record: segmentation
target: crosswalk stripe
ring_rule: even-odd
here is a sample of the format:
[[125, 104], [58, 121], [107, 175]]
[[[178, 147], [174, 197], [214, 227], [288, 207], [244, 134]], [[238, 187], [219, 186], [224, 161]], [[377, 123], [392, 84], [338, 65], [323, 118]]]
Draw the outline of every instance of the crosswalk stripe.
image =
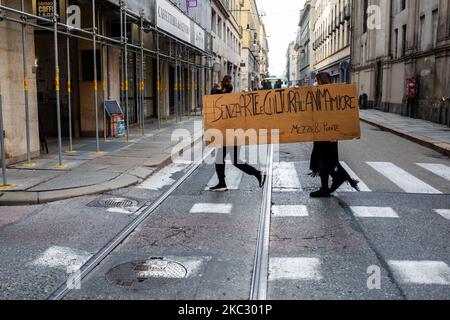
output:
[[391, 208], [389, 207], [373, 207], [357, 206], [353, 206], [350, 208], [356, 217], [363, 218], [399, 218], [398, 214]]
[[408, 193], [427, 194], [441, 194], [443, 193], [434, 188], [392, 163], [386, 162], [367, 162], [367, 164], [377, 171], [383, 175], [403, 190]]
[[294, 163], [290, 162], [282, 162], [274, 164], [273, 173], [273, 191], [278, 192], [289, 192], [302, 191], [301, 185]]
[[282, 205], [280, 206], [273, 206], [272, 208], [273, 216], [276, 217], [308, 217], [309, 215], [307, 207], [303, 205]]
[[[359, 186], [361, 192], [371, 192], [371, 190], [355, 173], [344, 161], [340, 162], [342, 166], [349, 174], [352, 178], [359, 181], [360, 182], [358, 186]], [[351, 187], [351, 186], [346, 183], [345, 184], [341, 186], [338, 190], [338, 191], [347, 192], [358, 192]]]
[[391, 260], [387, 262], [393, 270], [395, 275], [399, 278], [400, 282], [407, 284], [433, 285], [450, 285], [450, 268], [445, 262], [441, 261], [399, 261]]
[[285, 258], [270, 258], [269, 263], [269, 281], [282, 280], [306, 280], [311, 281], [324, 279], [321, 273], [321, 261], [316, 258], [304, 258], [289, 257]]
[[436, 175], [441, 177], [447, 180], [448, 181], [450, 181], [450, 167], [442, 164], [431, 164], [421, 163], [417, 163], [417, 165], [431, 172]]
[[232, 210], [233, 206], [233, 204], [227, 203], [197, 203], [191, 208], [190, 213], [193, 214], [201, 213], [226, 214], [230, 214]]
[[435, 209], [434, 211], [438, 214], [444, 218], [448, 220], [450, 220], [450, 209]]
[[[239, 190], [240, 185], [243, 177], [243, 172], [236, 168], [231, 162], [227, 160], [226, 163], [226, 167], [225, 171], [227, 188], [230, 190]], [[219, 182], [218, 178], [216, 173], [214, 173], [206, 187], [205, 190], [207, 190], [212, 187], [216, 186]]]

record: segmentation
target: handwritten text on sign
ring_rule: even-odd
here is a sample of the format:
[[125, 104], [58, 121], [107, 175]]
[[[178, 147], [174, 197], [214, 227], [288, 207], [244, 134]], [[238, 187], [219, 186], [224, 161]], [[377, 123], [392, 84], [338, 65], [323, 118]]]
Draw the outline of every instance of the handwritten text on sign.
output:
[[[359, 112], [356, 85], [334, 84], [325, 86], [270, 90], [220, 95], [204, 96], [204, 112], [205, 136], [208, 143], [212, 143], [217, 146], [224, 146], [275, 143], [291, 143], [317, 141], [352, 140], [360, 138]], [[274, 138], [274, 133], [278, 131], [278, 137]], [[256, 134], [257, 140], [253, 139]]]

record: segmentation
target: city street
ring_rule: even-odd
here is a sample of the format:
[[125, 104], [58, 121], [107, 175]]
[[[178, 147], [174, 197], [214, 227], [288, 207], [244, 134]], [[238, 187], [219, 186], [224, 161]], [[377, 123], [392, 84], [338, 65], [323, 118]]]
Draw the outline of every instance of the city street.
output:
[[[108, 253], [80, 282], [72, 286], [59, 299], [167, 299], [171, 300], [250, 299], [254, 284], [255, 259], [262, 208], [267, 197], [271, 196], [269, 240], [266, 244], [267, 264], [262, 258], [262, 280], [265, 298], [270, 300], [325, 299], [449, 299], [450, 275], [449, 233], [450, 205], [450, 162], [448, 157], [373, 126], [362, 123], [362, 140], [340, 143], [340, 159], [353, 177], [360, 181], [361, 192], [354, 192], [346, 184], [330, 199], [311, 199], [308, 194], [320, 186], [319, 179], [308, 176], [312, 144], [286, 144], [275, 150], [270, 190], [259, 189], [256, 178], [243, 175], [231, 165], [227, 166], [227, 183], [230, 190], [224, 193], [212, 193], [206, 190], [215, 183], [214, 165], [203, 163], [190, 175], [186, 175], [192, 164], [168, 164], [139, 185], [106, 193], [101, 196], [86, 196], [42, 205], [2, 207], [0, 225], [0, 299], [46, 299], [56, 292], [84, 263], [103, 250]], [[131, 222], [146, 212], [165, 192], [167, 197], [120, 244], [106, 251], [104, 247]], [[123, 206], [101, 207], [96, 200], [120, 196], [131, 201]], [[182, 178], [186, 180], [172, 191], [171, 186]], [[270, 164], [271, 156], [261, 160]]]

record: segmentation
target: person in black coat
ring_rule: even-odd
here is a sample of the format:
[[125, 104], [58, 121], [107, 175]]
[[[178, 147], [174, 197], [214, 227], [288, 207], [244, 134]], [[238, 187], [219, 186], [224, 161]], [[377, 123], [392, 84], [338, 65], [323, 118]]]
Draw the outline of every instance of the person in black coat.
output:
[[[237, 168], [247, 174], [253, 176], [258, 179], [259, 185], [261, 188], [264, 186], [266, 179], [266, 174], [247, 164], [239, 159], [239, 149], [236, 145], [232, 148], [224, 147], [216, 150], [216, 171], [219, 181], [218, 185], [211, 188], [210, 187], [210, 191], [215, 192], [224, 192], [228, 191], [225, 179], [225, 158], [229, 152], [233, 165]], [[231, 76], [225, 76], [222, 82], [221, 86], [218, 87], [215, 94], [224, 94], [231, 93], [233, 90], [232, 80]]]
[[[310, 175], [314, 177], [320, 176], [321, 180], [321, 189], [310, 194], [310, 196], [314, 198], [319, 198], [330, 197], [343, 183], [348, 182], [355, 190], [359, 191], [358, 181], [352, 179], [350, 176], [342, 166], [339, 161], [338, 142], [315, 142], [314, 145], [311, 157], [310, 167], [311, 171]], [[318, 73], [316, 77], [318, 85], [332, 84], [332, 79], [329, 74], [324, 72], [325, 73]], [[329, 177], [331, 176], [333, 180], [331, 188], [329, 186]]]

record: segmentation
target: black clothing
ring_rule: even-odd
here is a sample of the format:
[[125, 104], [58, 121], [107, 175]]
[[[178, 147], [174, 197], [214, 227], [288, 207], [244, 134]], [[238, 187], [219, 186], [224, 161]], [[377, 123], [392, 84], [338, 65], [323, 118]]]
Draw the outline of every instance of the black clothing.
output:
[[342, 166], [339, 161], [338, 144], [337, 142], [315, 142], [311, 158], [310, 168], [312, 172], [310, 175], [314, 177], [320, 176], [323, 190], [329, 190], [328, 181], [330, 175], [333, 179], [333, 181], [338, 183], [333, 183], [331, 193], [335, 191], [342, 183], [349, 182], [352, 187], [358, 190], [358, 181], [353, 180], [347, 172]]
[[[230, 153], [231, 159], [234, 166], [245, 173], [257, 177], [261, 177], [261, 172], [253, 167], [239, 160], [239, 149], [236, 145], [234, 148], [228, 147], [230, 148], [225, 147], [217, 149], [216, 162], [216, 172], [218, 176], [219, 180], [219, 186], [226, 186], [225, 177], [225, 159], [228, 153]], [[222, 87], [222, 91], [218, 90], [217, 94], [221, 94], [232, 93], [233, 89], [233, 85], [227, 85]]]
[[225, 159], [228, 153], [230, 153], [230, 157], [233, 164], [236, 167], [240, 170], [249, 175], [254, 176], [258, 178], [261, 174], [261, 172], [253, 167], [239, 160], [239, 149], [236, 145], [235, 147], [231, 147], [227, 148], [225, 147], [221, 149], [217, 148], [216, 163], [216, 172], [218, 176], [219, 181], [219, 185], [226, 185], [225, 178]]

